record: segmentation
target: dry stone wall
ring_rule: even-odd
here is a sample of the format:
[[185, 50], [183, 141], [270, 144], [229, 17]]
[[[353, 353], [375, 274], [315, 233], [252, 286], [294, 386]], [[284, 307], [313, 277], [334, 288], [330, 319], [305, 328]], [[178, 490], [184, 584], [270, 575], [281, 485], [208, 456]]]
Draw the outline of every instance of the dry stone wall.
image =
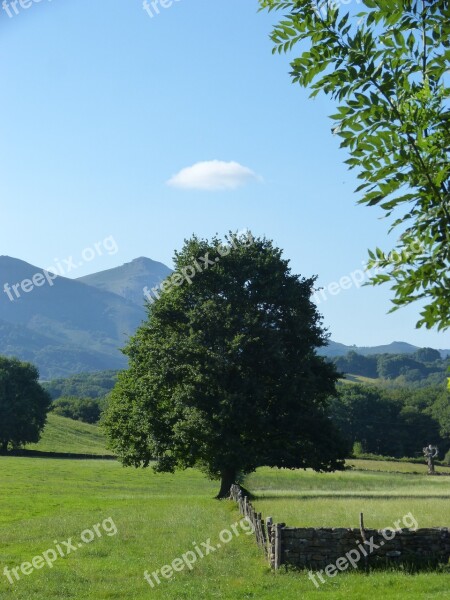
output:
[[[349, 556], [355, 560], [357, 568], [366, 568], [367, 566], [401, 564], [405, 563], [422, 565], [429, 564], [448, 563], [450, 556], [450, 536], [448, 528], [382, 530], [364, 529], [365, 543], [360, 529], [330, 528], [302, 528], [280, 527], [278, 532], [280, 549], [278, 553], [280, 565], [287, 564], [302, 568], [318, 570]], [[275, 566], [276, 556], [275, 552], [276, 542], [275, 525], [270, 532], [273, 560], [271, 565]]]
[[289, 565], [300, 568], [319, 570], [344, 560], [354, 568], [367, 568], [373, 566], [391, 566], [397, 564], [413, 564], [417, 566], [430, 566], [440, 564], [448, 564], [450, 557], [450, 533], [448, 527], [413, 529], [386, 529], [380, 530], [361, 528], [298, 528], [288, 527], [283, 523], [273, 524], [270, 517], [264, 521], [261, 514], [256, 511], [238, 485], [233, 485], [230, 492], [230, 497], [237, 502], [241, 513], [253, 523], [257, 543], [263, 549], [269, 563], [276, 570], [282, 565]]

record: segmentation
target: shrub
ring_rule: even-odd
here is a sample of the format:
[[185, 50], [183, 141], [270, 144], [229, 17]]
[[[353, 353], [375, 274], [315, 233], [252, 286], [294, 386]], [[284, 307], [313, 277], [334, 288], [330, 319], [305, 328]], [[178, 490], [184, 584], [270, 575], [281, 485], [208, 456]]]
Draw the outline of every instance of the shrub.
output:
[[353, 445], [352, 454], [354, 457], [358, 457], [362, 455], [364, 452], [361, 442], [356, 441]]
[[448, 465], [450, 465], [450, 450], [448, 450], [448, 452], [446, 454], [444, 459], [443, 460], [444, 463]]

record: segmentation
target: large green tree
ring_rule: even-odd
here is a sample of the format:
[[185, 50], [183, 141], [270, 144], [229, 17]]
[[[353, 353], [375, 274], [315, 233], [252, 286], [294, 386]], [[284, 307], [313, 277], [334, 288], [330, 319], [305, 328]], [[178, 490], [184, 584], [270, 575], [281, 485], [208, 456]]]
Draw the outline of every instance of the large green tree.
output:
[[30, 364], [14, 359], [0, 357], [0, 452], [6, 452], [10, 443], [15, 446], [27, 443], [35, 443], [39, 441], [40, 434], [46, 422], [46, 417], [51, 405], [50, 395], [41, 387], [38, 381], [39, 375], [37, 368]]
[[450, 328], [450, 112], [449, 108], [450, 28], [450, 2], [431, 0], [358, 0], [357, 5], [342, 8], [338, 0], [259, 0], [262, 8], [284, 10], [285, 16], [272, 33], [275, 51], [288, 52], [299, 45], [299, 56], [291, 63], [293, 81], [312, 90], [312, 97], [322, 92], [338, 102], [337, 112], [333, 116], [335, 133], [342, 138], [341, 146], [349, 152], [348, 165], [357, 170], [361, 184], [356, 191], [361, 194], [360, 202], [369, 206], [380, 206], [387, 217], [392, 216], [391, 229], [397, 228], [399, 235], [395, 249], [386, 253], [377, 248], [370, 252], [369, 266], [382, 269], [372, 280], [373, 284], [390, 283], [394, 292], [393, 310], [420, 299], [425, 303], [417, 326]]
[[[291, 468], [311, 467], [319, 471], [329, 471], [342, 468], [346, 450], [327, 415], [327, 399], [334, 394], [337, 377], [335, 367], [316, 354], [316, 349], [325, 344], [327, 337], [312, 299], [315, 277], [306, 279], [292, 274], [279, 249], [266, 239], [254, 239], [249, 233], [239, 238], [229, 236], [225, 241], [215, 238], [211, 241], [191, 238], [175, 256], [175, 274], [166, 281], [160, 298], [148, 306], [148, 319], [139, 329], [124, 351], [129, 358], [129, 369], [120, 375], [105, 416], [105, 424], [111, 447], [125, 465], [146, 466], [155, 458], [157, 472], [172, 472], [177, 468], [199, 467], [212, 478], [221, 480], [220, 497], [225, 497], [238, 476], [251, 472], [261, 465]], [[190, 274], [188, 282], [182, 274]]]

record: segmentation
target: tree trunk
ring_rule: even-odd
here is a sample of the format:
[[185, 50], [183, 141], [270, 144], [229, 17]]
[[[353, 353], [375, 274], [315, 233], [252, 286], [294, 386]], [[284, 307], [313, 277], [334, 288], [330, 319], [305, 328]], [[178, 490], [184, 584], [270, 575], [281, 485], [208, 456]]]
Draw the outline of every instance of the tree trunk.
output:
[[230, 494], [230, 489], [232, 485], [236, 482], [236, 473], [237, 475], [236, 469], [232, 468], [226, 468], [221, 473], [221, 485], [220, 490], [216, 498], [219, 499], [228, 498]]
[[7, 453], [8, 445], [8, 441], [0, 441], [0, 454], [5, 454]]

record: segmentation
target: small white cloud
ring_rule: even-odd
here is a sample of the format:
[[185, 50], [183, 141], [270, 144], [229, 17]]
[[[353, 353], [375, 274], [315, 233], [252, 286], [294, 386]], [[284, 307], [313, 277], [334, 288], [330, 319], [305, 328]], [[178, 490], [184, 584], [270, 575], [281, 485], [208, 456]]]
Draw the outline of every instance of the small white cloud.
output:
[[184, 189], [192, 189], [214, 191], [235, 189], [253, 181], [261, 181], [261, 177], [257, 175], [254, 171], [233, 161], [227, 162], [217, 160], [199, 162], [189, 167], [183, 169], [168, 180], [167, 184], [173, 187]]

